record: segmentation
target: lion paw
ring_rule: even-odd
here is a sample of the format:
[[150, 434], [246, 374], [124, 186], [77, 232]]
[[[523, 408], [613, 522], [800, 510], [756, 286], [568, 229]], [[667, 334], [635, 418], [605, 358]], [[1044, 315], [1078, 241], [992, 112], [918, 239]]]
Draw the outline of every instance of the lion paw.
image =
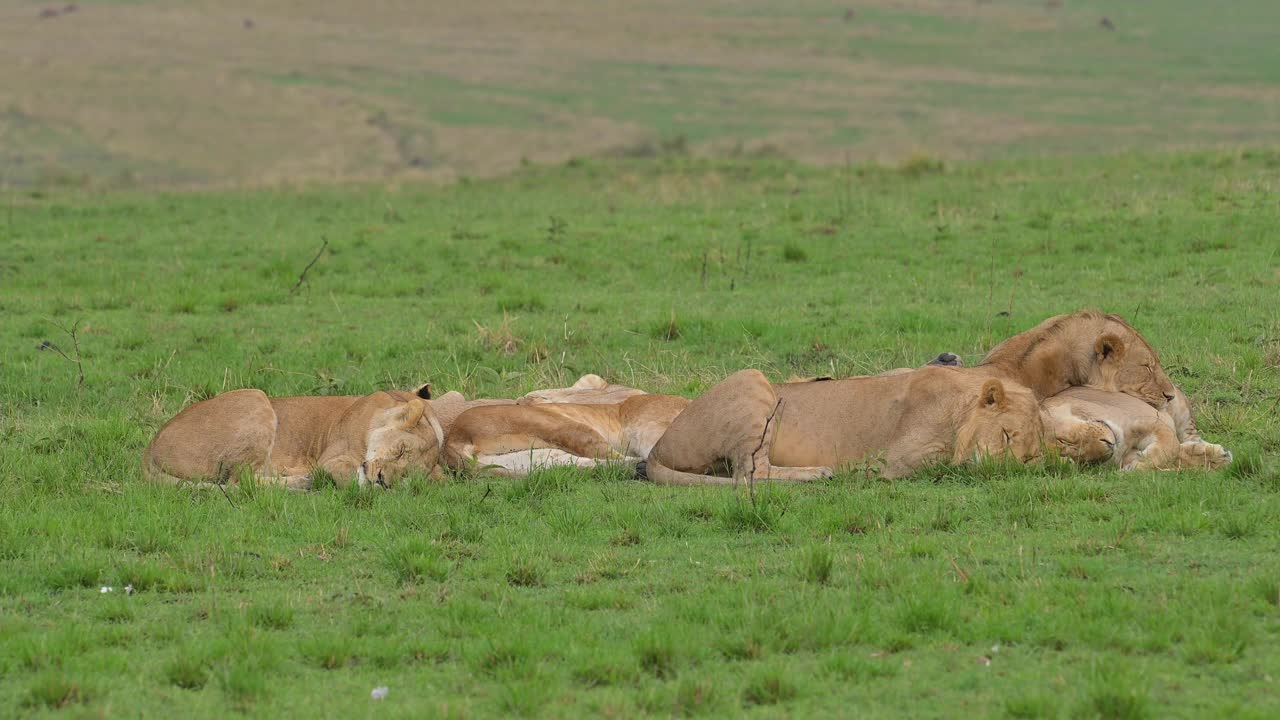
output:
[[1182, 467], [1215, 470], [1228, 465], [1233, 459], [1231, 452], [1221, 445], [1198, 441], [1191, 441], [1182, 443], [1179, 454], [1179, 463]]

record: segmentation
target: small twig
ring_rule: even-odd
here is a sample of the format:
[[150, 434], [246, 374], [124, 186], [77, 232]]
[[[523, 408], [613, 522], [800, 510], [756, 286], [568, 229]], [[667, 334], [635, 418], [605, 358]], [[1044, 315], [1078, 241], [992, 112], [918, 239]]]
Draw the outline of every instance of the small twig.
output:
[[316, 264], [327, 248], [328, 244], [327, 238], [322, 237], [322, 245], [314, 257], [301, 273], [295, 285], [290, 292], [291, 296], [295, 294], [300, 288], [305, 280], [307, 274], [312, 267]]
[[767, 418], [762, 433], [761, 440], [751, 455], [751, 468], [748, 474], [748, 487], [753, 509], [757, 506], [754, 491], [755, 474], [756, 466], [755, 462], [756, 456], [764, 447], [769, 430], [769, 427], [779, 412], [782, 406], [783, 400], [779, 398], [773, 410]]
[[492, 486], [486, 483], [486, 490], [484, 494], [481, 498], [478, 504], [483, 503], [486, 498], [491, 494], [492, 490]]
[[227, 492], [223, 483], [220, 482], [216, 484], [219, 489], [224, 497], [231, 506], [238, 511], [240, 510], [239, 506], [232, 500]]
[[215, 484], [219, 489], [224, 497], [230, 505], [238, 511], [241, 509], [236, 505], [225, 489], [225, 484], [229, 482], [231, 473], [229, 468], [225, 467], [223, 462], [220, 461], [217, 468], [215, 479]]
[[44, 341], [36, 348], [41, 351], [52, 350], [64, 359], [76, 365], [78, 374], [77, 387], [84, 387], [84, 376], [82, 358], [78, 342], [78, 327], [83, 319], [79, 319], [69, 328], [64, 326], [52, 320], [48, 321], [71, 337], [75, 357], [70, 356], [55, 344], [48, 340]]

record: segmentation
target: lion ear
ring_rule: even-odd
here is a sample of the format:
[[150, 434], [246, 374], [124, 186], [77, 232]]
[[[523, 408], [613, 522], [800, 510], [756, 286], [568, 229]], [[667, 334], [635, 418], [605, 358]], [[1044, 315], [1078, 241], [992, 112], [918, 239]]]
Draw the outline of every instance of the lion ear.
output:
[[427, 407], [425, 401], [416, 397], [406, 402], [400, 407], [396, 409], [390, 419], [390, 424], [402, 430], [410, 430], [419, 424]]
[[609, 384], [603, 378], [595, 374], [586, 374], [579, 378], [571, 387], [571, 389], [604, 389]]
[[431, 391], [431, 387], [429, 383], [424, 383], [415, 390], [414, 394], [419, 398], [430, 400], [432, 396]]
[[1118, 361], [1122, 359], [1126, 351], [1126, 347], [1124, 341], [1117, 335], [1113, 333], [1105, 333], [1098, 338], [1094, 346], [1096, 358], [1100, 362], [1110, 360]]
[[1006, 405], [1006, 399], [1004, 387], [1000, 380], [992, 378], [986, 381], [982, 387], [980, 397], [980, 406], [986, 409], [996, 408], [997, 409], [1003, 409]]

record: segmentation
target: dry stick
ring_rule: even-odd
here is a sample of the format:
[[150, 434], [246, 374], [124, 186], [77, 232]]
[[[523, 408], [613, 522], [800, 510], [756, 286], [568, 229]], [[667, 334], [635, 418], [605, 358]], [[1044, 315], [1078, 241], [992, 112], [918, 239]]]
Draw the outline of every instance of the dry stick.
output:
[[297, 292], [305, 280], [307, 273], [318, 261], [326, 249], [328, 244], [327, 238], [322, 237], [323, 242], [321, 247], [318, 251], [315, 256], [305, 268], [300, 275], [295, 285], [290, 292], [291, 297]]
[[222, 494], [227, 501], [232, 507], [238, 511], [240, 510], [239, 506], [234, 503], [227, 492], [223, 483], [216, 483]]
[[70, 329], [52, 320], [48, 321], [57, 327], [72, 338], [75, 357], [71, 357], [51, 341], [45, 340], [38, 346], [37, 350], [52, 350], [66, 360], [76, 365], [78, 373], [77, 387], [84, 387], [84, 377], [81, 353], [78, 344], [78, 327], [82, 320], [78, 319]]
[[948, 557], [948, 561], [951, 565], [957, 574], [958, 579], [963, 583], [967, 584], [970, 579], [969, 573], [959, 566], [954, 557]]
[[241, 509], [234, 503], [225, 489], [225, 485], [230, 479], [230, 469], [224, 467], [224, 463], [220, 460], [216, 473], [215, 484], [219, 489], [224, 497], [231, 506], [238, 511]]
[[756, 509], [756, 504], [754, 490], [755, 474], [756, 466], [755, 462], [756, 456], [764, 447], [768, 433], [770, 424], [775, 418], [779, 412], [783, 402], [782, 398], [779, 398], [773, 410], [767, 418], [762, 433], [761, 439], [755, 450], [751, 453], [751, 468], [748, 474], [748, 487], [753, 509]]

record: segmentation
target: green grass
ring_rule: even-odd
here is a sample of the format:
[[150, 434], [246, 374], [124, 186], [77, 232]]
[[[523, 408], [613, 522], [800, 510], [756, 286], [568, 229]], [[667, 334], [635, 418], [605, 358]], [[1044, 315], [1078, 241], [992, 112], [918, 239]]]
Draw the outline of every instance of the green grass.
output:
[[[0, 229], [0, 601], [0, 706], [31, 714], [369, 715], [373, 687], [391, 688], [376, 709], [400, 716], [819, 715], [1029, 717], [1273, 716], [1279, 711], [1269, 678], [1280, 661], [1280, 563], [1277, 559], [1280, 350], [1275, 194], [1280, 154], [1257, 151], [1010, 162], [812, 170], [770, 159], [590, 161], [453, 186], [175, 194], [9, 193]], [[1203, 435], [1238, 451], [1230, 472], [1127, 474], [1066, 466], [939, 468], [887, 483], [872, 463], [809, 487], [756, 487], [754, 496], [722, 489], [654, 487], [617, 470], [549, 470], [519, 481], [460, 476], [439, 485], [420, 477], [384, 494], [333, 485], [302, 495], [247, 484], [226, 494], [152, 486], [139, 480], [139, 454], [158, 426], [187, 403], [239, 386], [279, 393], [362, 393], [430, 381], [437, 390], [508, 397], [594, 373], [657, 391], [695, 395], [734, 369], [757, 366], [771, 376], [862, 373], [921, 362], [947, 349], [972, 359], [1004, 336], [1081, 305], [1122, 312], [1142, 330], [1195, 402]], [[84, 385], [73, 363], [39, 345], [48, 340], [75, 358], [66, 328], [76, 322]], [[331, 243], [296, 294], [289, 292], [324, 237]]]

